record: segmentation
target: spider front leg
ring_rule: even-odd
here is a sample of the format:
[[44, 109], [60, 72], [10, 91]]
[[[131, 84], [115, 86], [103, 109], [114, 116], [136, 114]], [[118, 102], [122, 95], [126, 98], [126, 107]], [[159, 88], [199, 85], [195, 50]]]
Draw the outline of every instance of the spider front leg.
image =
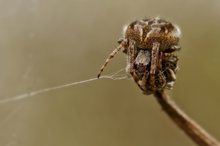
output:
[[155, 74], [157, 70], [159, 59], [158, 60], [159, 56], [159, 48], [160, 44], [158, 42], [154, 42], [156, 43], [153, 43], [153, 45], [151, 53], [151, 59], [150, 74], [150, 78], [149, 80], [150, 86], [154, 92], [156, 90], [155, 79]]
[[[136, 60], [137, 54], [138, 52], [134, 41], [130, 40], [128, 50], [127, 48], [128, 60], [128, 66], [127, 68], [129, 72], [133, 78], [136, 83], [142, 91], [146, 91], [145, 85], [146, 85], [146, 77], [144, 74], [143, 78], [140, 78], [136, 73], [136, 68], [134, 67], [135, 63], [135, 58]], [[145, 79], [143, 79], [144, 77]]]
[[127, 47], [127, 43], [128, 43], [126, 39], [121, 39], [118, 41], [119, 45], [119, 46], [114, 49], [113, 51], [108, 57], [105, 62], [102, 66], [97, 76], [98, 79], [101, 75], [101, 74], [104, 70], [104, 69], [113, 57], [121, 50], [123, 50], [124, 53], [124, 49], [125, 51]]

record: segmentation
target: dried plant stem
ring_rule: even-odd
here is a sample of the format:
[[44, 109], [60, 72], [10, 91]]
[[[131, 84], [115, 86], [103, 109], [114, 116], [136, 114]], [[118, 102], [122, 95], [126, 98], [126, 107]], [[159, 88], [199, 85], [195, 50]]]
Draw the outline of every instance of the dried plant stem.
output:
[[158, 92], [154, 94], [158, 102], [162, 108], [165, 112], [177, 126], [181, 129], [196, 143], [200, 146], [220, 146], [220, 143], [208, 133], [200, 126], [182, 111], [174, 102], [170, 100], [168, 94], [165, 93], [165, 91], [161, 91], [163, 92]]

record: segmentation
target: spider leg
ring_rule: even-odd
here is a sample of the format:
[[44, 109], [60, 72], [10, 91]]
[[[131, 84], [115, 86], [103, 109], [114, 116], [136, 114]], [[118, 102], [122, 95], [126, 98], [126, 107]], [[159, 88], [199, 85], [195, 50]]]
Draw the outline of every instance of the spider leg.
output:
[[102, 72], [103, 72], [104, 69], [113, 57], [122, 49], [124, 50], [127, 42], [124, 40], [125, 41], [121, 41], [118, 47], [116, 47], [108, 57], [105, 62], [100, 69], [99, 74], [98, 72], [97, 78], [99, 78], [100, 77]]
[[173, 70], [169, 68], [167, 71], [169, 72], [168, 76], [167, 77], [167, 81], [168, 79], [167, 84], [167, 89], [172, 89], [172, 88], [174, 85], [176, 78], [176, 76]]
[[164, 56], [163, 52], [160, 52], [159, 57], [158, 64], [158, 68], [159, 70], [162, 69], [162, 64], [163, 56]]
[[159, 46], [160, 44], [156, 42], [157, 43], [153, 43], [152, 51], [151, 55], [151, 59], [150, 74], [150, 82], [149, 80], [150, 85], [153, 89], [154, 91], [156, 87], [155, 84], [155, 75], [158, 65], [158, 63], [159, 59], [158, 61], [159, 50]]
[[162, 71], [159, 71], [158, 76], [158, 81], [159, 81], [157, 86], [160, 87], [157, 89], [162, 90], [165, 88], [166, 84], [166, 78]]
[[127, 51], [128, 55], [129, 60], [128, 60], [130, 65], [130, 69], [134, 69], [134, 64], [137, 52], [135, 45], [135, 42], [131, 40], [130, 39], [129, 44], [128, 53]]
[[143, 82], [143, 80], [138, 77], [135, 71], [134, 65], [137, 52], [137, 48], [135, 47], [135, 43], [134, 41], [130, 41], [129, 47], [127, 51], [128, 57], [129, 71], [134, 80], [139, 87], [142, 91], [146, 91], [145, 87], [145, 83], [147, 82]]
[[164, 88], [166, 85], [166, 81], [167, 83], [166, 78], [162, 70], [162, 64], [163, 56], [163, 52], [159, 52], [159, 57], [157, 63], [157, 75], [154, 76], [156, 76], [155, 81], [155, 87], [159, 90], [165, 89]]
[[170, 74], [170, 79], [171, 81], [175, 81], [176, 80], [176, 76], [173, 70], [169, 68], [168, 70]]

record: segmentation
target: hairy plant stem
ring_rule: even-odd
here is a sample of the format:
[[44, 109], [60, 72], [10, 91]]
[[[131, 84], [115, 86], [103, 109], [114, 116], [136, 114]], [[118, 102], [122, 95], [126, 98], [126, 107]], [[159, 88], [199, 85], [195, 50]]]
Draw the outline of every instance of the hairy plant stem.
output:
[[220, 146], [220, 143], [213, 137], [208, 133], [200, 126], [188, 116], [172, 101], [170, 99], [168, 95], [165, 91], [160, 91], [162, 92], [156, 92], [154, 95], [160, 105], [164, 111], [178, 127], [182, 130], [196, 143], [200, 146]]

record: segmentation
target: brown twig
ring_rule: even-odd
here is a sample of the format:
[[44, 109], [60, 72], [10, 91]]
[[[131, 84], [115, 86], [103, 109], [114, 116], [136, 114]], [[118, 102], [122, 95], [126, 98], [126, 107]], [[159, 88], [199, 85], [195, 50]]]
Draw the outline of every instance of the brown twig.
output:
[[154, 94], [157, 100], [162, 108], [165, 112], [179, 128], [183, 130], [192, 140], [200, 146], [220, 146], [220, 143], [208, 133], [200, 126], [182, 111], [174, 102], [170, 100], [168, 94], [164, 93], [166, 92], [164, 91], [160, 92], [157, 92]]

